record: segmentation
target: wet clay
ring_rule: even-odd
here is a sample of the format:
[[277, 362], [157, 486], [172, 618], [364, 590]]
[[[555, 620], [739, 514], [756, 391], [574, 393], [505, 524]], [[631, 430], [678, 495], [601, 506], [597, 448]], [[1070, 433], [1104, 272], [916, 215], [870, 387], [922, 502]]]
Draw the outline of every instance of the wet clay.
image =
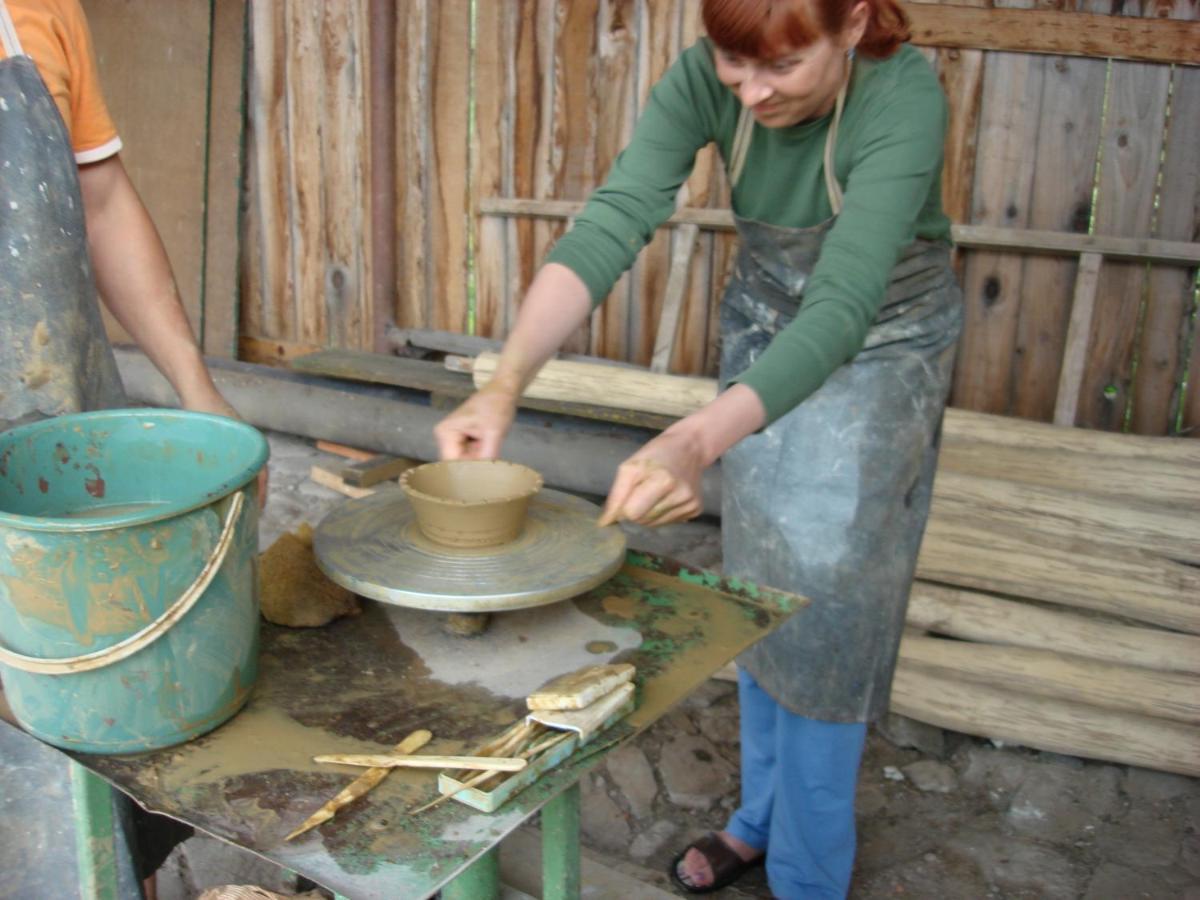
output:
[[272, 623], [292, 627], [320, 627], [342, 616], [357, 615], [361, 612], [360, 601], [352, 592], [330, 581], [318, 568], [312, 550], [313, 531], [309, 525], [303, 524], [294, 532], [284, 534], [260, 557], [260, 591], [262, 616]]
[[421, 531], [431, 540], [448, 546], [463, 547], [484, 547], [500, 545], [516, 539], [523, 529], [530, 498], [541, 489], [543, 482], [541, 475], [526, 466], [499, 460], [454, 460], [427, 464], [410, 469], [401, 476], [400, 483], [410, 499]]

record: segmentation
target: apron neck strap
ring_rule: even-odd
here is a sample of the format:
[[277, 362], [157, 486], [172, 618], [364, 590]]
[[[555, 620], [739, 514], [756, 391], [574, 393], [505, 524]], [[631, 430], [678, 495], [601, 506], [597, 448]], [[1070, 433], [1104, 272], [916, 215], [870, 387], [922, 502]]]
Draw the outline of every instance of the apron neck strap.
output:
[[23, 51], [11, 16], [4, 1], [0, 0], [0, 41], [3, 45], [6, 57], [10, 58], [23, 55]]
[[824, 150], [823, 168], [829, 201], [834, 215], [839, 215], [843, 206], [843, 191], [836, 177], [834, 165], [834, 151], [839, 123], [843, 110], [849, 82], [850, 72], [850, 67], [848, 64], [846, 77], [843, 82], [836, 99], [834, 113], [827, 135]]
[[[833, 156], [839, 122], [843, 111], [852, 69], [852, 62], [848, 62], [846, 74], [836, 98], [833, 117], [827, 133], [823, 158], [827, 193], [834, 215], [839, 215], [843, 206], [843, 192], [834, 172]], [[753, 117], [748, 107], [743, 106], [740, 112], [730, 153], [729, 176], [731, 188], [736, 186], [744, 168], [753, 132]]]

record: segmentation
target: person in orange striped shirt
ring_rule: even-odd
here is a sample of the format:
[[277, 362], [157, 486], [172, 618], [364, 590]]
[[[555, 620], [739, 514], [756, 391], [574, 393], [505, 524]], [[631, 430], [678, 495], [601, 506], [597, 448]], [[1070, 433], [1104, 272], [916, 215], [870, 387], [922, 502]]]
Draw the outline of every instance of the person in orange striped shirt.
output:
[[[77, 0], [0, 0], [0, 348], [0, 430], [32, 420], [80, 411], [128, 406], [96, 301], [97, 289], [111, 312], [173, 385], [185, 409], [237, 417], [212, 381], [179, 298], [164, 246], [120, 159], [121, 142], [101, 92], [88, 26]], [[192, 831], [169, 817], [150, 814], [123, 797], [118, 806], [139, 879], [148, 898], [156, 896], [154, 874], [174, 846]], [[63, 757], [44, 750], [36, 771], [50, 783], [66, 776]], [[71, 804], [47, 790], [45, 802], [66, 808], [39, 810], [39, 821], [72, 821]], [[72, 878], [74, 870], [45, 865], [34, 875], [42, 879]], [[0, 727], [0, 748], [15, 736]], [[66, 896], [61, 883], [44, 895]]]
[[[88, 297], [74, 301], [93, 307], [95, 287], [110, 311], [173, 385], [185, 409], [237, 417], [213, 383], [187, 319], [160, 236], [126, 172], [119, 155], [122, 144], [101, 92], [88, 26], [78, 0], [3, 0], [8, 41], [0, 42], [0, 63], [16, 64], [29, 58], [60, 117], [68, 138], [70, 155], [62, 154], [57, 162], [73, 162], [76, 172], [62, 173], [67, 182], [77, 177], [86, 228], [86, 251], [96, 283], [74, 286], [67, 292]], [[50, 382], [14, 391], [30, 361], [11, 357], [0, 365], [0, 429], [34, 418], [88, 409], [126, 405], [115, 370], [107, 371], [108, 343], [86, 310], [89, 335], [56, 327], [71, 317], [64, 311], [27, 310], [28, 305], [45, 292], [30, 287], [51, 284], [40, 274], [30, 282], [34, 261], [65, 252], [61, 241], [48, 242], [45, 228], [37, 245], [24, 248], [31, 217], [46, 221], [47, 206], [40, 201], [42, 191], [28, 178], [10, 178], [6, 171], [0, 187], [5, 213], [0, 234], [9, 248], [0, 254], [7, 290], [0, 286], [0, 334], [18, 303], [24, 308], [20, 328], [46, 319], [52, 344], [61, 344]], [[8, 127], [20, 110], [0, 110], [0, 129], [9, 139], [0, 145], [12, 165], [20, 130]], [[39, 157], [54, 153], [55, 135], [44, 109], [36, 113], [42, 147], [28, 151]], [[87, 373], [67, 363], [77, 359], [89, 359]], [[19, 279], [9, 275], [17, 267], [26, 275]]]

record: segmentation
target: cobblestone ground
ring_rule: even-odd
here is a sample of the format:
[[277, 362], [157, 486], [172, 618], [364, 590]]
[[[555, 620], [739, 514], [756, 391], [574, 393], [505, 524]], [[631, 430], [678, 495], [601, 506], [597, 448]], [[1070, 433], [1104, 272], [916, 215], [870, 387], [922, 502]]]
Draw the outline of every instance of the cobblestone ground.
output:
[[[894, 898], [978, 898], [1120, 900], [1200, 900], [1200, 780], [995, 744], [892, 717], [869, 735], [858, 791], [859, 853], [851, 896], [855, 900]], [[647, 880], [666, 888], [664, 872], [673, 856], [693, 837], [722, 826], [738, 800], [737, 692], [731, 683], [712, 681], [586, 779], [583, 785], [584, 844], [608, 856], [642, 865]], [[272, 434], [271, 486], [260, 534], [262, 548], [304, 520], [314, 525], [341, 496], [308, 480], [311, 464], [336, 461], [300, 439]], [[254, 883], [289, 893], [297, 887], [272, 866], [211, 839], [196, 837], [178, 848], [160, 875], [161, 900], [192, 900], [205, 886]], [[716, 525], [701, 522], [654, 531], [631, 529], [631, 544], [700, 566], [717, 567], [721, 559]], [[770, 898], [760, 868], [715, 898]]]

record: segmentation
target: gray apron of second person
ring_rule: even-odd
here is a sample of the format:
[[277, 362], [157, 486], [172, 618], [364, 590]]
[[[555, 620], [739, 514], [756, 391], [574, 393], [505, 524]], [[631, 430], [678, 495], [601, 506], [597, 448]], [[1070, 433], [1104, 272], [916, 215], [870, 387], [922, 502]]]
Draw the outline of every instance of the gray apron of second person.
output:
[[0, 1], [0, 32], [6, 56], [0, 62], [0, 430], [36, 419], [85, 410], [125, 406], [126, 402], [112, 350], [104, 331], [88, 256], [84, 214], [76, 165], [68, 131], [34, 61], [23, 53], [4, 4]]
[[[818, 720], [846, 723], [872, 721], [886, 710], [916, 560], [928, 513], [943, 416], [962, 317], [961, 298], [947, 246], [919, 240], [904, 250], [891, 274], [883, 306], [868, 331], [863, 349], [801, 404], [724, 455], [722, 524], [725, 573], [807, 596], [813, 602], [737, 659], [774, 700], [794, 713]], [[738, 218], [739, 255], [721, 307], [721, 382], [723, 386], [757, 359], [775, 335], [792, 321], [834, 218], [812, 228], [783, 228]], [[844, 97], [839, 97], [826, 145], [826, 180], [835, 217], [841, 208], [841, 190], [832, 176], [832, 150]]]
[[[46, 417], [92, 409], [125, 406], [125, 398], [110, 344], [105, 336], [87, 251], [84, 215], [76, 164], [66, 126], [32, 59], [24, 55], [4, 1], [0, 0], [0, 39], [5, 55], [0, 61], [0, 430]], [[27, 896], [65, 896], [75, 877], [77, 858], [69, 827], [75, 818], [66, 757], [0, 721], [0, 790], [12, 804], [10, 814], [42, 826], [0, 851], [0, 864], [10, 857], [22, 860], [15, 881], [17, 893]], [[123, 797], [114, 804], [122, 826], [117, 833], [120, 896], [140, 895], [139, 880], [127, 852], [135, 814], [132, 803]], [[37, 790], [25, 790], [32, 777]]]

